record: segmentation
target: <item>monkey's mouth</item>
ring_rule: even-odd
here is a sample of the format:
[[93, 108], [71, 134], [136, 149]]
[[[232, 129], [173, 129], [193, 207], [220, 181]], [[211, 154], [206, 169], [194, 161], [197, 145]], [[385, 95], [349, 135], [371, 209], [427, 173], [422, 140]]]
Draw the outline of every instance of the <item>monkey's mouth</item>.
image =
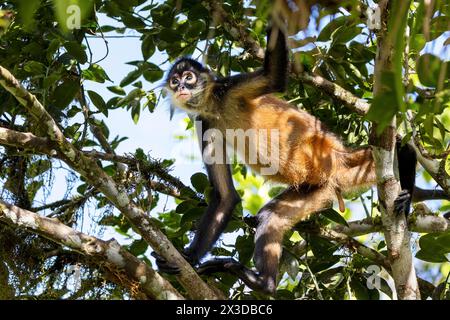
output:
[[191, 97], [191, 93], [188, 91], [179, 91], [181, 92], [177, 92], [176, 97], [178, 100], [186, 102], [184, 101], [186, 101], [190, 99]]

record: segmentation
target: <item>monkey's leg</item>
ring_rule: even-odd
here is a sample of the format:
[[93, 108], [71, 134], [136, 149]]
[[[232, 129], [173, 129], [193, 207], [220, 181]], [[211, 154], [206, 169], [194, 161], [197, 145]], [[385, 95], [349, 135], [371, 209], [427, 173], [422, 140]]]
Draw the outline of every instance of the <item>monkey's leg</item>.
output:
[[417, 156], [415, 150], [409, 144], [401, 145], [401, 141], [397, 140], [396, 146], [397, 150], [398, 166], [401, 186], [402, 190], [398, 196], [394, 203], [394, 209], [397, 214], [405, 214], [406, 216], [409, 214], [414, 190], [416, 172]]
[[333, 190], [327, 187], [303, 187], [298, 189], [291, 187], [275, 198], [264, 207], [261, 210], [258, 214], [259, 223], [256, 230], [254, 259], [255, 265], [258, 270], [263, 286], [263, 291], [272, 294], [276, 291], [276, 279], [279, 261], [282, 251], [282, 242], [284, 234], [298, 222], [306, 219], [312, 214], [320, 211], [331, 206], [335, 196]]
[[279, 261], [282, 251], [282, 241], [285, 232], [298, 222], [307, 218], [312, 214], [321, 210], [330, 207], [335, 196], [333, 190], [326, 187], [317, 188], [319, 187], [302, 188], [296, 189], [291, 187], [276, 197], [260, 210], [257, 217], [259, 221], [256, 231], [254, 261], [258, 272], [252, 271], [233, 259], [214, 259], [206, 262], [199, 267], [198, 272], [203, 273], [223, 272], [227, 271], [239, 277], [246, 285], [255, 290], [264, 292], [272, 295], [276, 290], [276, 279]]

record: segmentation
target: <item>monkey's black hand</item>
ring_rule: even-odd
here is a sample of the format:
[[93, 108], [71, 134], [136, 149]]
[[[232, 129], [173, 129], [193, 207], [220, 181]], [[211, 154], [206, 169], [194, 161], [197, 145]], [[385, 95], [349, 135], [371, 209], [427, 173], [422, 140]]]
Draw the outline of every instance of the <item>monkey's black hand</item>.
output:
[[398, 214], [403, 214], [407, 217], [410, 211], [411, 203], [412, 199], [411, 195], [408, 190], [404, 189], [400, 193], [394, 202], [394, 209], [397, 215]]
[[[173, 274], [175, 275], [180, 273], [181, 271], [179, 267], [175, 265], [170, 263], [164, 258], [155, 252], [154, 251], [150, 254], [156, 259], [156, 263], [160, 272], [169, 274]], [[190, 258], [186, 253], [184, 250], [181, 254], [191, 265], [193, 264]]]
[[180, 269], [178, 266], [171, 264], [164, 258], [155, 252], [154, 251], [150, 254], [156, 259], [156, 263], [160, 272], [168, 274], [179, 274], [181, 270]]

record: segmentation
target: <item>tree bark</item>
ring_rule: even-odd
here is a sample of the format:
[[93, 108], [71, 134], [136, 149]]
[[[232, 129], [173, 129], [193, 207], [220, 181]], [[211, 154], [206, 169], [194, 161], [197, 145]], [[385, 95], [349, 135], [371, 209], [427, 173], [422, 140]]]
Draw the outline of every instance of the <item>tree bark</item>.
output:
[[[373, 124], [371, 135], [371, 141], [376, 168], [378, 194], [381, 211], [381, 216], [387, 249], [398, 298], [410, 300], [421, 299], [414, 266], [410, 242], [411, 238], [405, 215], [399, 215], [394, 212], [394, 202], [400, 190], [400, 185], [396, 178], [395, 152], [396, 132], [396, 122], [395, 115], [381, 135], [377, 135], [377, 124]], [[395, 70], [393, 65], [395, 45], [392, 34], [393, 30], [388, 30], [391, 5], [390, 1], [385, 0], [378, 3], [382, 13], [381, 18], [381, 29], [377, 35], [377, 52], [375, 60], [374, 79], [374, 99], [384, 94], [382, 73]], [[398, 33], [405, 30], [397, 30]]]
[[124, 249], [113, 239], [105, 241], [96, 238], [77, 231], [63, 224], [56, 219], [44, 217], [30, 211], [22, 209], [16, 206], [7, 204], [0, 199], [0, 220], [12, 226], [27, 229], [63, 246], [68, 247], [88, 257], [96, 263], [99, 267], [104, 268], [118, 276], [128, 279], [128, 281], [123, 281], [133, 284], [150, 298], [155, 299], [172, 300], [184, 299], [182, 295], [167, 281], [151, 268]]

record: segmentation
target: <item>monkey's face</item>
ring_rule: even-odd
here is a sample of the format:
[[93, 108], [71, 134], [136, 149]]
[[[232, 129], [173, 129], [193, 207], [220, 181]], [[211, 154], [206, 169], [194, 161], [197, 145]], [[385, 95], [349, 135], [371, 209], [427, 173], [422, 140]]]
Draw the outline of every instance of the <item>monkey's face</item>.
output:
[[209, 78], [208, 70], [204, 68], [201, 64], [194, 60], [183, 58], [172, 67], [170, 71], [166, 82], [166, 86], [172, 98], [172, 103], [176, 106], [192, 112], [199, 112], [198, 107], [207, 82]]
[[196, 87], [198, 78], [195, 72], [187, 70], [180, 73], [176, 73], [170, 78], [169, 83], [170, 88], [173, 92], [173, 96], [174, 100], [175, 100], [181, 104], [185, 104], [191, 99], [193, 94], [192, 90]]

